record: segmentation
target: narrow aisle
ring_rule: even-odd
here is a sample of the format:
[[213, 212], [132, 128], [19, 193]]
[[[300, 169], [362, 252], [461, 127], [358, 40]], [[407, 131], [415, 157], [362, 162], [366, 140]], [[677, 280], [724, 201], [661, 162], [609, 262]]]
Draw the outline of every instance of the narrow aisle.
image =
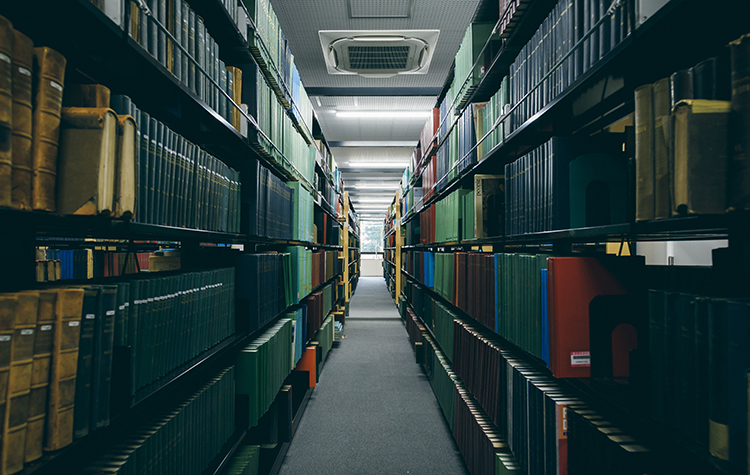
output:
[[426, 377], [417, 364], [404, 327], [382, 279], [378, 277], [362, 277], [352, 300], [345, 328], [346, 339], [340, 341], [339, 346], [331, 351], [293, 439], [280, 472], [285, 474], [466, 474], [466, 469]]

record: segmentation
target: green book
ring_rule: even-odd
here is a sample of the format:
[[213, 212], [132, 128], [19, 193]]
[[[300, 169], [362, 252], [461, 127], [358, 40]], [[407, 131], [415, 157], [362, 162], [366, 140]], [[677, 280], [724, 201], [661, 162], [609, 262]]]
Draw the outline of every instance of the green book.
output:
[[80, 329], [80, 336], [75, 388], [75, 403], [73, 427], [73, 434], [76, 439], [88, 435], [90, 428], [93, 371], [94, 343], [97, 319], [101, 318], [100, 311], [101, 287], [85, 287], [84, 293]]

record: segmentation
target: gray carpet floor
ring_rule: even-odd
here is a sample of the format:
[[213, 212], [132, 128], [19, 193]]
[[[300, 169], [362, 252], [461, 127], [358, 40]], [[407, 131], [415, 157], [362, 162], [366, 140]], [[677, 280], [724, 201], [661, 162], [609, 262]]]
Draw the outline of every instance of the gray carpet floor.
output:
[[350, 313], [344, 328], [345, 337], [329, 354], [316, 387], [294, 436], [280, 472], [284, 475], [295, 474], [464, 474], [468, 473], [426, 377], [417, 364], [404, 327], [381, 277], [362, 277], [350, 304]]

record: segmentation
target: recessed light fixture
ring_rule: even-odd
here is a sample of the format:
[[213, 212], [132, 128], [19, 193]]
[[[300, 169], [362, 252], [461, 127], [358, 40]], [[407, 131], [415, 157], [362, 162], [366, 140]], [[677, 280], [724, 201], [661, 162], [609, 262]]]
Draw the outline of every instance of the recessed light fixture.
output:
[[337, 111], [335, 115], [339, 118], [427, 118], [431, 112], [427, 111]]
[[399, 183], [394, 183], [390, 184], [356, 184], [352, 186], [357, 189], [372, 189], [376, 190], [383, 189], [394, 190], [399, 188]]
[[409, 164], [409, 162], [397, 162], [348, 162], [346, 168], [371, 168], [394, 169], [401, 169], [406, 168]]
[[379, 203], [388, 204], [392, 202], [394, 198], [390, 197], [379, 198], [375, 197], [369, 198], [364, 197], [362, 198], [357, 198], [357, 199], [355, 203]]

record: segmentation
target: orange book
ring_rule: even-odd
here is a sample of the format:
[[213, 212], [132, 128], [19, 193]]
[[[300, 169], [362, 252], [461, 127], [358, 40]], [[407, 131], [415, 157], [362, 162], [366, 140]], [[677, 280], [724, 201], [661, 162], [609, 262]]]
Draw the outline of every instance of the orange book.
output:
[[315, 387], [317, 378], [316, 372], [317, 370], [316, 346], [307, 346], [306, 349], [301, 358], [298, 362], [295, 370], [304, 371], [309, 371], [309, 387]]
[[629, 283], [638, 277], [639, 271], [645, 263], [641, 256], [635, 257], [616, 257], [599, 259], [591, 257], [548, 257], [548, 297], [550, 360], [549, 364], [554, 376], [559, 378], [578, 377], [590, 377], [591, 359], [589, 341], [589, 305], [592, 299], [599, 295], [619, 295], [631, 293]]

